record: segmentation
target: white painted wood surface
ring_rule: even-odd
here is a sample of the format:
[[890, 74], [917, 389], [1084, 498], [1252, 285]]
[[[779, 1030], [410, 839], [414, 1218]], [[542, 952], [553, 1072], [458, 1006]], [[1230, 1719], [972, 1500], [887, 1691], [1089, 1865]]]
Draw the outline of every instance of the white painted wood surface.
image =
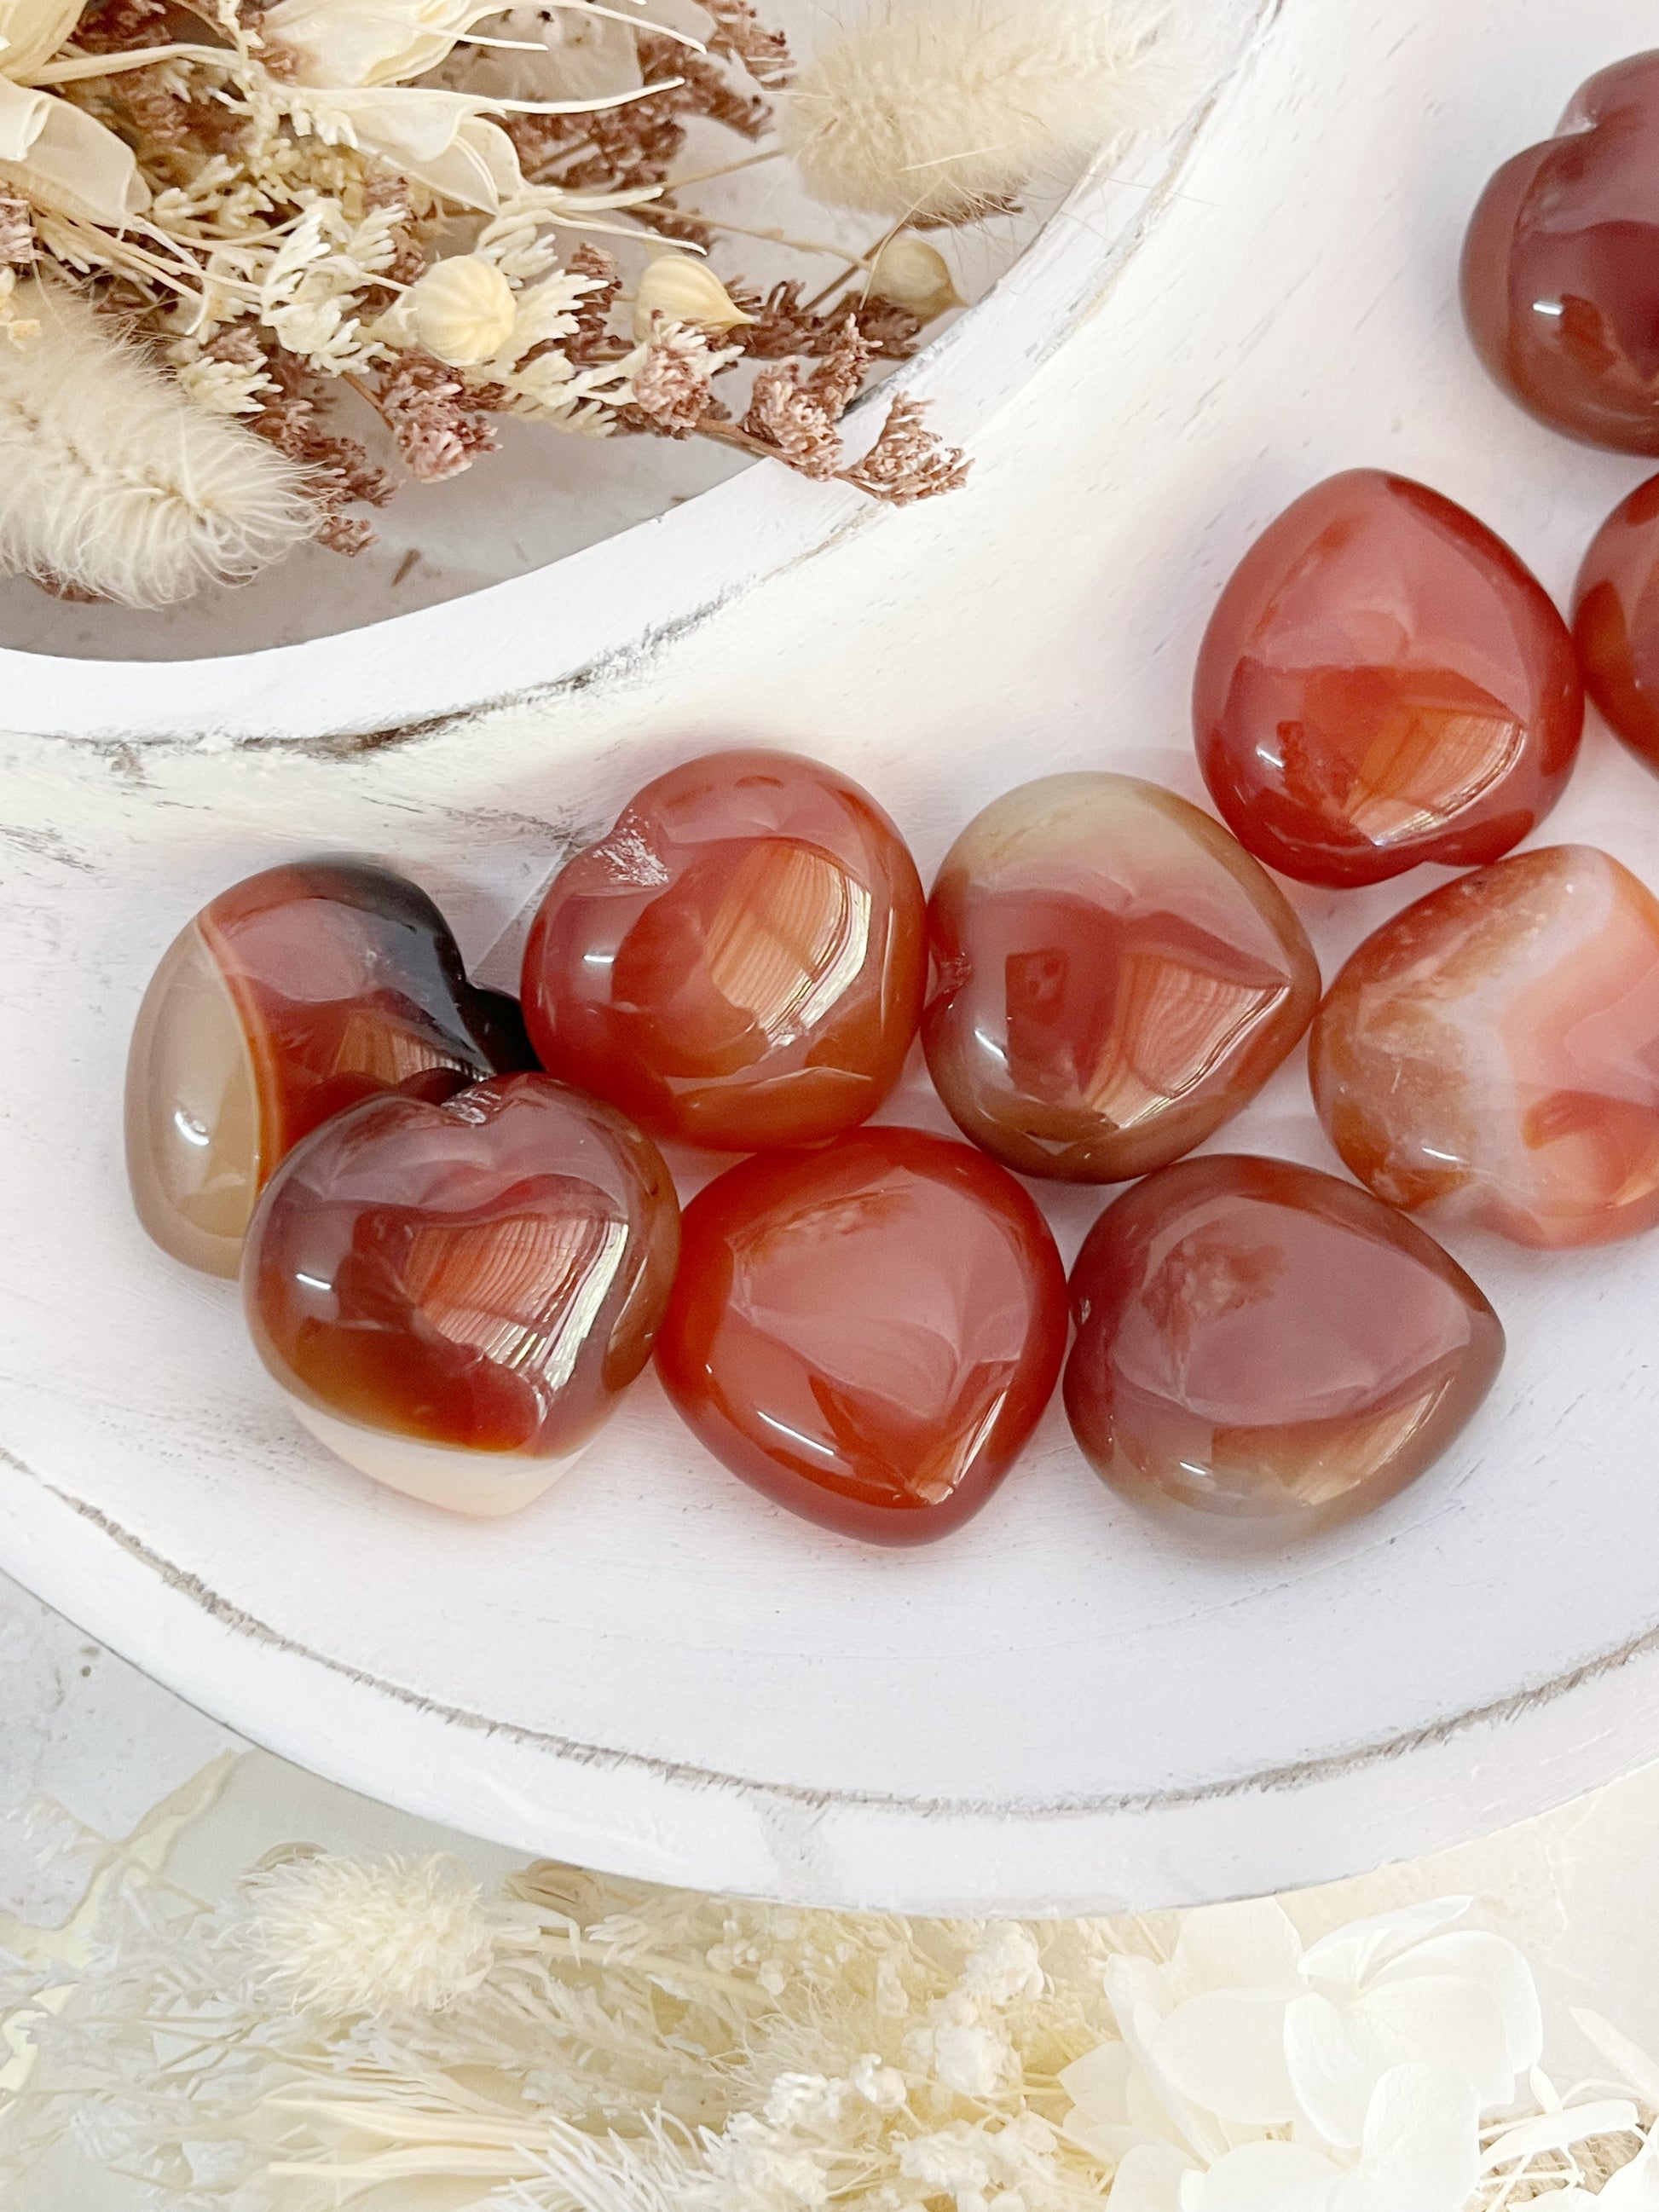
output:
[[[806, 517], [804, 491], [757, 473], [580, 562], [357, 638], [167, 672], [0, 658], [3, 777], [0, 1308], [0, 1565], [207, 1711], [319, 1771], [478, 1834], [655, 1877], [817, 1902], [1047, 1911], [1175, 1902], [1291, 1885], [1430, 1849], [1563, 1799], [1659, 1752], [1653, 1243], [1557, 1259], [1458, 1241], [1510, 1328], [1510, 1363], [1487, 1410], [1449, 1461], [1382, 1514], [1294, 1553], [1205, 1556], [1139, 1519], [1085, 1472], [1055, 1407], [1036, 1445], [981, 1520], [932, 1553], [870, 1554], [777, 1514], [696, 1452], [647, 1381], [569, 1482], [511, 1522], [461, 1525], [371, 1489], [310, 1446], [265, 1389], [224, 1285], [186, 1279], [144, 1245], [121, 1192], [117, 1121], [125, 1038], [147, 970], [183, 916], [230, 877], [318, 842], [395, 855], [448, 907], [473, 957], [489, 947], [561, 849], [667, 761], [731, 738], [788, 743], [836, 761], [878, 792], [930, 869], [971, 811], [1028, 774], [1114, 764], [1198, 795], [1184, 707], [1193, 651], [1218, 585], [1254, 532], [1309, 482], [1358, 462], [1399, 467], [1467, 501], [1565, 594], [1584, 543], [1642, 466], [1555, 441], [1486, 384], [1456, 324], [1454, 270], [1463, 217], [1496, 161], [1547, 128], [1581, 77], [1653, 36], [1646, 0], [1282, 0], [1133, 240], [1070, 292], [1099, 304], [1035, 378], [975, 431], [979, 472], [966, 494], [897, 517]], [[1659, 883], [1659, 787], [1598, 730], [1549, 834], [1589, 838]], [[1223, 1140], [1332, 1164], [1293, 1066]], [[1328, 969], [1401, 892], [1297, 895]], [[1064, 1192], [1050, 1209], [1069, 1251], [1097, 1201]], [[994, 303], [958, 343], [1003, 347]]]

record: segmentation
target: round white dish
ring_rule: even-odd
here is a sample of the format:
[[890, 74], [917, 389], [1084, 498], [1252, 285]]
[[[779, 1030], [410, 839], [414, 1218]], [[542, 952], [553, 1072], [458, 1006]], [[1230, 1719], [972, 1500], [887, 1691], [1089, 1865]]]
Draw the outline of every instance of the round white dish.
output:
[[[1160, 189], [1096, 188], [920, 371], [948, 432], [975, 421], [975, 484], [934, 507], [879, 518], [759, 470], [559, 567], [371, 630], [284, 650], [166, 667], [0, 654], [1, 913], [0, 1566], [210, 1713], [319, 1771], [476, 1833], [627, 1872], [813, 1903], [984, 1911], [1144, 1907], [1293, 1885], [1428, 1850], [1565, 1798], [1659, 1752], [1659, 1589], [1653, 1577], [1654, 1243], [1551, 1258], [1465, 1237], [1454, 1245], [1504, 1314], [1510, 1358], [1491, 1403], [1449, 1460], [1382, 1512], [1295, 1550], [1230, 1559], [1149, 1526], [1086, 1474], [1057, 1410], [990, 1509], [936, 1551], [872, 1553], [777, 1513], [702, 1455], [646, 1379], [583, 1464], [537, 1506], [503, 1523], [460, 1523], [378, 1489], [333, 1462], [291, 1421], [246, 1348], [232, 1289], [183, 1273], [145, 1244], [121, 1186], [118, 1087], [127, 1030], [149, 967], [188, 913], [235, 875], [319, 844], [392, 855], [439, 897], [488, 981], [510, 972], [508, 925], [565, 848], [669, 761], [735, 737], [819, 753], [876, 790], [930, 870], [973, 810], [1027, 775], [1116, 765], [1200, 796], [1184, 718], [1192, 653], [1218, 584], [1255, 532], [1307, 483], [1363, 461], [1419, 475], [1475, 508], [1564, 596], [1591, 531], [1644, 468], [1553, 439], [1486, 384], [1455, 319], [1456, 240], [1486, 173], [1552, 122], [1580, 78], [1650, 35], [1644, 0], [1564, 12], [1554, 0], [1272, 0], [1239, 11], [1248, 45]], [[1597, 842], [1659, 884], [1659, 787], [1599, 729], [1547, 835]], [[1299, 1058], [1220, 1142], [1334, 1164], [1311, 1117]], [[1429, 872], [1372, 894], [1296, 893], [1328, 969]], [[1102, 1194], [1043, 1193], [1069, 1254]], [[914, 1085], [889, 1118], [939, 1117]]]

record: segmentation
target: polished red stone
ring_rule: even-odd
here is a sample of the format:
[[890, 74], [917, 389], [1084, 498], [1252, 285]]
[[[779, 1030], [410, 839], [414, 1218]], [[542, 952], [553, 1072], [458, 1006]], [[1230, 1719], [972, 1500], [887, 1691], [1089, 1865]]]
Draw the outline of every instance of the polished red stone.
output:
[[1554, 1249], [1626, 1238], [1659, 1223], [1659, 901], [1623, 866], [1591, 847], [1553, 847], [1527, 852], [1446, 884], [1396, 915], [1363, 942], [1338, 975], [1315, 1023], [1309, 1057], [1316, 1103], [1330, 1138], [1352, 1171], [1389, 1203], [1442, 1220], [1480, 1225], [1527, 1245]]
[[916, 1544], [948, 1534], [980, 1509], [1006, 1474], [1050, 1398], [1066, 1344], [1064, 1272], [1048, 1229], [1026, 1193], [996, 1164], [969, 1147], [906, 1127], [881, 1127], [858, 1132], [817, 1152], [751, 1158], [716, 1178], [685, 1209], [681, 1270], [658, 1346], [658, 1368], [672, 1400], [698, 1437], [728, 1468], [779, 1503], [831, 1528], [879, 1544]]
[[371, 861], [319, 859], [270, 868], [216, 896], [177, 939], [156, 970], [136, 1024], [128, 1063], [126, 1120], [130, 1179], [139, 1216], [152, 1236], [176, 1257], [223, 1275], [236, 1273], [246, 1227], [264, 1183], [292, 1146], [330, 1117], [365, 1097], [438, 1070], [459, 1082], [529, 1063], [515, 1001], [469, 986], [454, 940], [438, 908], [413, 884]]
[[1559, 799], [1576, 758], [1583, 722], [1583, 692], [1569, 632], [1549, 599], [1510, 550], [1471, 514], [1425, 486], [1374, 470], [1358, 470], [1327, 480], [1297, 501], [1255, 542], [1229, 581], [1202, 641], [1194, 688], [1194, 726], [1200, 766], [1219, 811], [1255, 857], [1302, 881], [1340, 886], [1375, 883], [1426, 861], [1473, 866], [1498, 858], [1536, 825]]
[[1589, 549], [1577, 586], [1574, 629], [1589, 696], [1619, 736], [1650, 766], [1659, 769], [1659, 475], [1638, 488], [1611, 515]]
[[1182, 799], [1149, 783], [1109, 773], [1051, 776], [1011, 792], [977, 815], [948, 853], [928, 906], [936, 982], [922, 1024], [928, 1066], [941, 1098], [963, 1133], [1009, 1166], [1029, 1175], [1088, 1182], [1124, 1180], [1163, 1165], [1203, 1140], [1251, 1098], [1304, 1033], [1319, 999], [1319, 972], [1304, 931], [1276, 885], [1231, 835]]
[[708, 755], [668, 772], [637, 793], [606, 837], [571, 860], [553, 883], [537, 916], [524, 957], [523, 997], [532, 1041], [547, 1068], [619, 1105], [655, 1135], [717, 1148], [746, 1150], [823, 1141], [866, 1120], [896, 1082], [919, 1019], [927, 974], [923, 898], [915, 865], [890, 820], [856, 784], [826, 766], [781, 751], [734, 750]]
[[1270, 1522], [1288, 1531], [1356, 1514], [1396, 1493], [1444, 1452], [1485, 1397], [1501, 1364], [1504, 1339], [1496, 1315], [1477, 1285], [1425, 1232], [1358, 1188], [1309, 1168], [1261, 1158], [1210, 1156], [1182, 1163], [1142, 1182], [1104, 1212], [1083, 1245], [1071, 1278], [1077, 1334], [1064, 1378], [1066, 1411], [1085, 1456], [1112, 1486], [1139, 1504]]
[[385, 1481], [463, 1511], [503, 1511], [544, 1490], [596, 1430], [647, 1360], [672, 1285], [678, 1250], [678, 1206], [671, 1179], [655, 1146], [616, 1110], [542, 1074], [516, 1073], [470, 1086], [438, 1103], [404, 1094], [373, 1098], [331, 1121], [291, 1153], [270, 1182], [248, 1233], [243, 1270], [245, 1305], [256, 1349], [308, 1425], [337, 1452]]
[[1484, 365], [1513, 398], [1550, 426], [1586, 441], [1636, 453], [1659, 454], [1659, 52], [1648, 52], [1603, 69], [1575, 94], [1555, 137], [1515, 156], [1495, 173], [1480, 202], [1468, 233], [1462, 263], [1462, 302], [1471, 335]]

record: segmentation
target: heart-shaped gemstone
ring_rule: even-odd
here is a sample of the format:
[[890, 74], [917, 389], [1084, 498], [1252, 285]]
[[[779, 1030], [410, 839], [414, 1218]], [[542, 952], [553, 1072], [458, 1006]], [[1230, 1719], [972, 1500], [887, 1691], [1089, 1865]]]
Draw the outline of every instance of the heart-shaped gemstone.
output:
[[1589, 696], [1619, 736], [1650, 766], [1659, 769], [1659, 475], [1638, 488], [1614, 511], [1591, 544], [1577, 583], [1574, 630]]
[[638, 792], [605, 838], [572, 860], [548, 890], [526, 947], [522, 994], [532, 1042], [548, 1069], [619, 1106], [659, 1139], [745, 1151], [823, 1141], [866, 1120], [896, 1082], [920, 1017], [926, 974], [924, 902], [915, 864], [887, 815], [854, 782], [823, 765], [783, 752], [736, 750], [701, 757], [669, 772]]
[[1479, 1224], [1526, 1245], [1549, 1248], [1613, 1242], [1659, 1224], [1659, 901], [1621, 864], [1591, 847], [1539, 848], [1445, 884], [1394, 917], [1363, 942], [1340, 971], [1315, 1022], [1309, 1058], [1316, 1104], [1330, 1138], [1352, 1171], [1388, 1203], [1441, 1220]]
[[542, 1074], [518, 1073], [471, 1085], [438, 1103], [406, 1094], [374, 1097], [330, 1121], [289, 1155], [270, 1182], [248, 1232], [243, 1272], [245, 1302], [254, 1346], [307, 1426], [335, 1453], [391, 1486], [465, 1514], [501, 1514], [540, 1494], [565, 1470], [647, 1361], [675, 1273], [679, 1214], [672, 1182], [657, 1148], [617, 1111]]
[[1182, 1162], [1141, 1182], [1103, 1212], [1082, 1246], [1071, 1279], [1078, 1334], [1066, 1369], [1065, 1402], [1079, 1444], [1098, 1474], [1135, 1503], [1269, 1524], [1276, 1535], [1350, 1516], [1395, 1494], [1443, 1453], [1480, 1405], [1501, 1364], [1504, 1339], [1495, 1313], [1475, 1284], [1428, 1235], [1364, 1192], [1332, 1176], [1281, 1161], [1222, 1154]]
[[1554, 137], [1509, 160], [1493, 176], [1476, 209], [1464, 246], [1462, 281], [1466, 319], [1482, 363], [1515, 399], [1549, 425], [1581, 440], [1632, 453], [1659, 454], [1659, 52], [1648, 52], [1615, 64], [1593, 76], [1574, 96]]
[[1304, 929], [1273, 881], [1226, 830], [1178, 796], [1133, 777], [1080, 772], [1024, 785], [988, 805], [960, 836], [944, 861], [928, 908], [937, 981], [922, 1024], [928, 1066], [941, 1098], [963, 1133], [1010, 1167], [1029, 1175], [1088, 1182], [1123, 1180], [1162, 1166], [1200, 1142], [1251, 1098], [1304, 1033], [1319, 999], [1319, 971]]
[[732, 1470], [785, 1506], [825, 1526], [878, 1544], [915, 1544], [948, 1534], [977, 1511], [1004, 1477], [1041, 1416], [1057, 1376], [1067, 1334], [1064, 1273], [1050, 1231], [1027, 1194], [1000, 1168], [971, 1148], [904, 1127], [863, 1129], [817, 1152], [750, 1158], [715, 1179], [686, 1208], [680, 1272], [658, 1348], [658, 1367], [671, 1399], [703, 1443]]
[[174, 1257], [216, 1274], [236, 1274], [247, 1224], [264, 1186], [291, 1147], [330, 1117], [369, 1096], [417, 1079], [461, 1083], [526, 1063], [515, 1001], [469, 986], [453, 937], [434, 903], [412, 883], [368, 860], [318, 859], [277, 866], [241, 881], [209, 902], [174, 941], [155, 971], [140, 1009], [128, 1057], [125, 1115], [128, 1172], [137, 1213], [148, 1232]]
[[1514, 554], [1474, 516], [1426, 487], [1382, 471], [1359, 469], [1328, 479], [1297, 500], [1256, 540], [1225, 587], [1202, 641], [1194, 686], [1194, 727], [1200, 766], [1219, 811], [1255, 857], [1302, 881], [1341, 886], [1379, 882], [1427, 860], [1463, 867], [1496, 860], [1536, 825], [1559, 797], [1576, 759], [1583, 726], [1583, 690], [1571, 636], [1553, 603]]

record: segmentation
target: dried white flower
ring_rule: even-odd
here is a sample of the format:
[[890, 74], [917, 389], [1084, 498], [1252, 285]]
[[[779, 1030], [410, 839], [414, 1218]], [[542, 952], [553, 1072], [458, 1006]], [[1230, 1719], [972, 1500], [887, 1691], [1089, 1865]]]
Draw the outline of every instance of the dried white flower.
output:
[[405, 296], [404, 305], [421, 343], [439, 360], [453, 366], [471, 366], [490, 360], [502, 350], [513, 333], [518, 305], [513, 289], [496, 264], [473, 255], [454, 255], [432, 264]]
[[1267, 2204], [1316, 2208], [1410, 2203], [1413, 2212], [1463, 2212], [1481, 2171], [1480, 2114], [1505, 2108], [1540, 2056], [1542, 2025], [1531, 1972], [1516, 1947], [1492, 1934], [1455, 1929], [1470, 1900], [1443, 1898], [1340, 1928], [1305, 1950], [1287, 1914], [1273, 1901], [1214, 1908], [1189, 1914], [1168, 1964], [1128, 1956], [1107, 1961], [1104, 1984], [1122, 2039], [1077, 2060], [1060, 2078], [1074, 2103], [1062, 2131], [1115, 2172], [1113, 2199], [1142, 2212], [1255, 2212]]
[[20, 313], [17, 297], [17, 271], [13, 266], [0, 266], [0, 335], [15, 346], [26, 343], [39, 335], [40, 323], [30, 314]]
[[708, 264], [689, 254], [674, 252], [659, 255], [646, 264], [635, 296], [633, 316], [635, 335], [642, 341], [651, 337], [653, 316], [660, 316], [664, 324], [690, 324], [719, 332], [754, 323], [755, 319], [738, 307]]
[[902, 307], [926, 324], [952, 307], [966, 304], [957, 291], [950, 269], [939, 250], [910, 231], [901, 231], [887, 240], [879, 250], [871, 267], [869, 288], [873, 295]]
[[13, 295], [40, 330], [25, 346], [0, 348], [0, 569], [137, 607], [170, 605], [211, 582], [245, 580], [313, 533], [318, 519], [300, 472], [236, 422], [202, 412], [136, 348], [122, 341], [78, 294], [29, 279]]
[[476, 1884], [459, 1861], [441, 1854], [419, 1860], [396, 1857], [374, 1864], [321, 1854], [289, 1858], [249, 1878], [249, 1911], [245, 1939], [256, 1978], [270, 1996], [298, 2010], [341, 2016], [373, 2015], [401, 2009], [434, 2014], [479, 1986], [495, 1962], [496, 1938]]
[[1045, 163], [1092, 153], [1154, 121], [1168, 103], [1175, 76], [1163, 38], [1168, 0], [878, 0], [870, 15], [831, 41], [801, 71], [782, 104], [782, 142], [811, 191], [828, 201], [908, 220], [962, 221], [1022, 190]]

